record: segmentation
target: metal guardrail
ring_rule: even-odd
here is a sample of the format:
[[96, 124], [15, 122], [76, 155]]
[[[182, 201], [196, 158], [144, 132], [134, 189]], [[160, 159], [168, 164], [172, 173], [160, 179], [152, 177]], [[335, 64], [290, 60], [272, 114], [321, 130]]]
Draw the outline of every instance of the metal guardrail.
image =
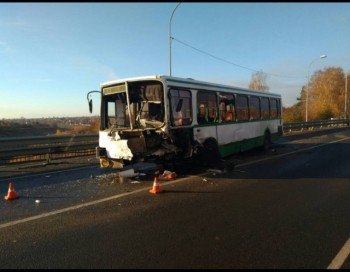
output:
[[[16, 137], [0, 138], [0, 164], [6, 165], [7, 164], [44, 160], [48, 163], [52, 160], [60, 158], [75, 157], [87, 155], [94, 155], [96, 146], [98, 145], [98, 134], [74, 134], [70, 135], [61, 135], [32, 137]], [[338, 119], [334, 120], [324, 120], [304, 122], [284, 123], [283, 126], [283, 133], [287, 134], [294, 131], [312, 130], [315, 128], [329, 128], [343, 126], [349, 126], [350, 119]]]
[[65, 157], [74, 157], [95, 154], [95, 149], [98, 144], [98, 134], [74, 134], [70, 135], [57, 135], [51, 136], [29, 137], [16, 137], [0, 138], [0, 164], [7, 164], [25, 162], [46, 160], [48, 164], [50, 160]]
[[286, 133], [294, 131], [299, 131], [310, 130], [316, 128], [320, 128], [345, 126], [349, 126], [350, 124], [350, 119], [330, 119], [328, 120], [322, 120], [314, 121], [302, 122], [284, 123], [283, 126], [283, 132]]

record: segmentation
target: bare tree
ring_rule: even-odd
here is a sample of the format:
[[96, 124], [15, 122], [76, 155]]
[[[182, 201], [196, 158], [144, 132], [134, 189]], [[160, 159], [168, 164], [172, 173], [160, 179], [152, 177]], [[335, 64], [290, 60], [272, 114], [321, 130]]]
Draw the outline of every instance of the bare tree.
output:
[[258, 71], [252, 74], [252, 78], [250, 84], [249, 83], [249, 88], [255, 90], [265, 91], [269, 90], [269, 88], [266, 84], [266, 82], [267, 74], [261, 71]]

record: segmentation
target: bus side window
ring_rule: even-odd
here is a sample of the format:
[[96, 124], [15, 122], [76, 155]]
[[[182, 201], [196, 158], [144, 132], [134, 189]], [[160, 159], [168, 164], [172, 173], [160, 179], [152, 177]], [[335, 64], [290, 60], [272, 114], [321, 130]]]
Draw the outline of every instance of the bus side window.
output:
[[197, 120], [199, 124], [205, 123], [207, 122], [206, 115], [206, 106], [202, 103], [201, 103], [198, 108]]
[[251, 96], [249, 100], [250, 120], [256, 120], [260, 119], [260, 113], [259, 98], [255, 96]]
[[220, 101], [219, 108], [220, 112], [221, 122], [227, 122], [236, 121], [236, 118], [234, 109], [235, 99], [233, 94], [223, 92], [219, 94]]
[[191, 92], [188, 90], [170, 89], [169, 94], [170, 103], [171, 107], [170, 111], [171, 113], [171, 122], [173, 126], [177, 126], [190, 125], [192, 122], [192, 110], [191, 105], [192, 107], [191, 100], [192, 102]]
[[217, 113], [215, 108], [211, 107], [208, 109], [208, 121], [211, 122], [215, 122], [217, 117]]
[[248, 109], [248, 96], [246, 95], [238, 95], [237, 98], [236, 103], [237, 115], [237, 119], [240, 121], [244, 121], [249, 120]]
[[271, 118], [276, 118], [278, 117], [278, 113], [277, 100], [275, 99], [271, 99], [270, 102]]
[[269, 119], [270, 117], [269, 106], [269, 102], [268, 98], [264, 98], [266, 97], [262, 98], [261, 99], [261, 113], [262, 119]]
[[197, 120], [199, 124], [201, 124], [209, 122], [217, 122], [219, 118], [219, 111], [217, 100], [217, 95], [215, 92], [209, 91], [198, 91], [197, 96]]
[[219, 107], [219, 109], [221, 121], [224, 121], [226, 116], [226, 107], [224, 102], [220, 102]]
[[228, 110], [226, 113], [225, 120], [228, 121], [233, 121], [234, 119], [234, 114], [232, 110]]

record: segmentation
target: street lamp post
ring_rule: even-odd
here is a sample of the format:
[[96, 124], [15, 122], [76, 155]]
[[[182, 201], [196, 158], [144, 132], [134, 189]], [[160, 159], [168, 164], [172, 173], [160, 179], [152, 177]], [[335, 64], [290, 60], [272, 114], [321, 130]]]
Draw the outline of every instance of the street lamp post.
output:
[[319, 59], [325, 58], [328, 56], [324, 55], [319, 56], [321, 57], [315, 59], [309, 64], [308, 73], [307, 91], [306, 94], [306, 116], [305, 121], [308, 122], [308, 102], [309, 86], [309, 82], [310, 68], [312, 63]]
[[174, 13], [177, 8], [181, 3], [178, 3], [174, 9], [171, 15], [169, 22], [169, 73], [170, 77], [172, 75], [171, 64], [171, 45], [172, 41], [171, 30], [171, 24], [172, 18]]
[[348, 118], [347, 117], [347, 78], [348, 72], [345, 72], [345, 97], [344, 101], [345, 99], [344, 114], [344, 119]]

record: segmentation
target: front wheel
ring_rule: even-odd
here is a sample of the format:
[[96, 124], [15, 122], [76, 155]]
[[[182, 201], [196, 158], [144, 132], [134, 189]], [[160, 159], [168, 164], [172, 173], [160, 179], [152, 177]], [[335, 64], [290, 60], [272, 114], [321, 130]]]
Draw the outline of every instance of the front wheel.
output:
[[218, 146], [216, 142], [214, 141], [208, 141], [204, 143], [204, 148], [201, 155], [202, 163], [205, 167], [221, 168], [222, 167], [222, 163], [220, 154]]
[[263, 150], [266, 151], [266, 152], [270, 150], [271, 144], [271, 140], [270, 133], [266, 132], [264, 136], [263, 146]]

